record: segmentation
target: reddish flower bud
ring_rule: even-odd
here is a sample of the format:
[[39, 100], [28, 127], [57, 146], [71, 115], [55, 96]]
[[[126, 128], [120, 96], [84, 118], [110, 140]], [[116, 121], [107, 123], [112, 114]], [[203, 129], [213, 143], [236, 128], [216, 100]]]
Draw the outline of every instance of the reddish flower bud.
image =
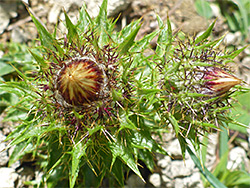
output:
[[60, 94], [63, 99], [68, 103], [72, 105], [79, 106], [89, 103], [98, 99], [103, 81], [103, 72], [101, 68], [97, 64], [97, 63], [92, 60], [88, 59], [73, 59], [68, 63], [58, 72], [57, 87]]
[[241, 80], [223, 70], [219, 68], [215, 67], [211, 68], [209, 68], [204, 72], [204, 76], [203, 78], [208, 81], [205, 82], [203, 86], [209, 90], [210, 91], [205, 91], [206, 94], [210, 94], [218, 96], [223, 94], [230, 90], [230, 88], [231, 88], [236, 85], [241, 83]]

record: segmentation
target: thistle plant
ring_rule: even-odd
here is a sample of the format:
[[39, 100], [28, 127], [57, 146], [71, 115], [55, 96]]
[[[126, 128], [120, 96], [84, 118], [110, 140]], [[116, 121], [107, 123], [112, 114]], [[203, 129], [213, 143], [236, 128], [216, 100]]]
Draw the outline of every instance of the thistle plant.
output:
[[[39, 34], [40, 46], [29, 50], [35, 60], [33, 73], [24, 73], [16, 69], [22, 80], [2, 83], [1, 88], [7, 91], [16, 93], [21, 100], [14, 106], [26, 114], [25, 119], [20, 119], [21, 123], [8, 137], [10, 141], [9, 147], [16, 146], [10, 161], [10, 165], [30, 152], [40, 166], [43, 179], [37, 184], [52, 187], [67, 186], [71, 187], [90, 186], [101, 186], [104, 179], [109, 181], [108, 186], [124, 186], [124, 178], [129, 169], [143, 179], [139, 170], [139, 161], [143, 162], [150, 170], [154, 171], [154, 153], [167, 154], [160, 141], [152, 138], [168, 130], [172, 125], [180, 142], [184, 156], [187, 145], [185, 140], [190, 139], [195, 145], [200, 146], [199, 137], [206, 132], [218, 130], [221, 122], [228, 122], [232, 120], [226, 117], [232, 95], [243, 89], [233, 87], [242, 82], [229, 71], [226, 63], [231, 60], [244, 49], [238, 50], [231, 54], [219, 53], [216, 48], [220, 43], [221, 39], [212, 42], [207, 40], [213, 28], [213, 23], [204, 34], [195, 39], [182, 40], [172, 34], [170, 22], [165, 25], [158, 16], [159, 29], [147, 35], [138, 41], [134, 39], [140, 28], [140, 20], [134, 21], [118, 32], [115, 29], [116, 20], [107, 19], [107, 0], [104, 0], [100, 8], [99, 16], [91, 19], [84, 5], [80, 11], [78, 21], [75, 26], [65, 12], [65, 24], [68, 32], [61, 38], [56, 38], [57, 30], [51, 35], [32, 13], [32, 19], [36, 26]], [[150, 43], [154, 37], [158, 37], [156, 51], [150, 49]], [[152, 50], [154, 55], [146, 55], [147, 50]]]

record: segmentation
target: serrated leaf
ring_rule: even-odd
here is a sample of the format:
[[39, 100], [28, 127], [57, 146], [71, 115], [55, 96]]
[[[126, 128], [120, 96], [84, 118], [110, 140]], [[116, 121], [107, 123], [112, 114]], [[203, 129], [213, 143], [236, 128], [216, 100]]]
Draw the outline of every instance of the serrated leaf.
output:
[[32, 137], [40, 137], [44, 136], [49, 132], [56, 131], [54, 130], [59, 131], [64, 130], [64, 128], [57, 125], [54, 125], [54, 121], [53, 123], [52, 121], [50, 126], [45, 126], [39, 125], [39, 123], [35, 121], [31, 120], [30, 122], [28, 121], [24, 121], [24, 123], [19, 126], [16, 130], [16, 131], [11, 134], [7, 137], [8, 140], [13, 139], [9, 145], [10, 147], [14, 145], [18, 144]]
[[72, 152], [71, 153], [72, 158], [71, 171], [69, 179], [70, 181], [70, 188], [73, 188], [75, 184], [76, 180], [77, 179], [80, 167], [81, 158], [85, 155], [85, 151], [87, 147], [87, 144], [80, 142], [78, 142], [73, 148]]
[[59, 45], [58, 43], [40, 22], [31, 14], [30, 15], [33, 21], [36, 26], [37, 30], [38, 31], [41, 43], [45, 48], [46, 46], [46, 50], [48, 50], [50, 52], [59, 51], [60, 54], [63, 54], [63, 50], [62, 49]]
[[167, 25], [163, 25], [163, 24], [160, 18], [158, 16], [158, 21], [161, 29], [157, 40], [157, 46], [155, 52], [159, 58], [163, 57], [169, 50], [168, 48], [169, 48], [172, 42], [172, 31], [171, 24], [169, 19], [167, 19]]
[[33, 145], [31, 141], [32, 141], [32, 138], [31, 138], [26, 141], [27, 142], [22, 142], [16, 145], [9, 159], [8, 165], [10, 166], [16, 162], [18, 160], [24, 156], [25, 154], [30, 153], [35, 149], [35, 145]]
[[136, 41], [131, 50], [129, 51], [134, 52], [140, 52], [147, 48], [148, 48], [148, 46], [153, 39], [159, 32], [158, 30], [155, 31], [143, 37], [140, 41]]
[[[47, 143], [48, 143], [48, 147], [49, 159], [47, 166], [46, 165], [47, 172], [51, 173], [55, 168], [61, 162], [63, 157], [65, 154], [62, 146], [59, 141], [59, 135], [55, 134], [52, 134], [49, 139]], [[64, 140], [66, 140], [65, 138]]]
[[[8, 93], [12, 93], [15, 94], [20, 97], [24, 95], [25, 91], [25, 90], [17, 87], [19, 86], [12, 83], [14, 82], [7, 82], [4, 84], [0, 84], [0, 88], [3, 92], [4, 91]], [[13, 86], [18, 86], [16, 87]]]
[[164, 24], [163, 21], [159, 15], [157, 15], [157, 21], [160, 29], [163, 29], [164, 28]]
[[79, 46], [80, 45], [79, 42], [79, 38], [75, 25], [72, 23], [65, 10], [64, 11], [65, 18], [66, 24], [66, 26], [68, 31], [67, 36], [68, 41], [69, 39], [69, 43], [73, 42]]
[[138, 148], [142, 149], [146, 149], [152, 152], [157, 152], [162, 154], [167, 155], [167, 152], [157, 144], [153, 138], [151, 137], [150, 132], [145, 131], [141, 131], [139, 132], [131, 133], [131, 137], [132, 145]]
[[140, 20], [137, 20], [132, 22], [121, 30], [118, 35], [117, 39], [118, 47], [118, 51], [119, 49], [122, 53], [126, 53], [134, 43], [134, 40], [141, 26]]
[[107, 0], [103, 0], [103, 1], [100, 8], [98, 16], [96, 18], [97, 29], [99, 33], [97, 34], [99, 34], [98, 43], [101, 46], [103, 46], [107, 44], [108, 42], [108, 26], [107, 21], [108, 23], [107, 16]]
[[196, 125], [201, 125], [205, 127], [209, 127], [214, 129], [217, 130], [219, 129], [217, 126], [211, 123], [203, 122], [197, 121], [193, 123]]
[[88, 131], [89, 136], [93, 135], [93, 134], [102, 129], [102, 126], [98, 125], [92, 128], [88, 128], [87, 127]]
[[176, 135], [177, 136], [178, 136], [180, 128], [179, 127], [178, 121], [176, 120], [174, 116], [170, 113], [168, 113], [167, 116], [167, 118], [172, 125], [175, 131]]
[[162, 90], [158, 89], [147, 89], [141, 88], [143, 89], [138, 89], [138, 94], [141, 95], [152, 95], [157, 93]]
[[141, 26], [141, 24], [137, 24], [135, 28], [131, 28], [131, 32], [124, 38], [122, 44], [121, 42], [118, 48], [119, 51], [123, 54], [124, 54], [129, 51], [130, 47], [134, 44], [134, 40]]
[[186, 140], [179, 134], [178, 133], [177, 138], [178, 140], [180, 145], [183, 159], [185, 159], [185, 157], [187, 146]]
[[216, 40], [212, 41], [210, 41], [206, 43], [196, 46], [193, 47], [196, 49], [197, 49], [201, 50], [205, 48], [212, 48], [213, 47], [214, 48], [220, 45], [224, 39], [225, 37], [225, 35], [222, 36]]
[[138, 157], [141, 161], [142, 160], [147, 167], [151, 172], [153, 172], [155, 168], [154, 157], [152, 154], [152, 152], [151, 152], [146, 149], [141, 150], [143, 149], [139, 150]]
[[44, 67], [43, 68], [48, 66], [47, 63], [46, 64], [44, 58], [37, 54], [37, 53], [31, 51], [33, 50], [29, 50], [29, 51], [33, 57], [39, 65], [40, 67]]
[[91, 25], [93, 25], [93, 22], [90, 16], [87, 11], [86, 5], [84, 2], [79, 13], [79, 18], [77, 24], [78, 27], [81, 32], [83, 32], [87, 31], [88, 27]]
[[116, 179], [118, 183], [119, 183], [121, 187], [124, 187], [124, 172], [123, 165], [121, 160], [115, 160], [115, 161], [112, 167], [112, 173]]
[[137, 129], [136, 125], [129, 119], [128, 115], [124, 114], [122, 114], [120, 118], [120, 127], [119, 131], [125, 128], [132, 129], [130, 130]]
[[144, 180], [139, 170], [136, 162], [133, 156], [133, 150], [131, 148], [127, 147], [125, 147], [125, 145], [118, 141], [116, 142], [109, 143], [110, 149], [112, 153], [112, 159], [111, 168], [114, 164], [114, 161], [115, 163], [117, 157], [120, 157], [127, 166], [136, 174], [144, 181]]

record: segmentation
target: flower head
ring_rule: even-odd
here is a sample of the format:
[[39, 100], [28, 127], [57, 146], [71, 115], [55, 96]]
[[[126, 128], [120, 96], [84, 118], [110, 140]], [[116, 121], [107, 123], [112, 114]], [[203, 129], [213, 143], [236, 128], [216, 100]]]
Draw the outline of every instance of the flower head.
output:
[[207, 80], [206, 81], [202, 86], [202, 87], [206, 88], [203, 93], [216, 96], [221, 95], [225, 93], [231, 89], [232, 87], [241, 83], [241, 80], [225, 71], [220, 68], [216, 67], [210, 67], [204, 72], [203, 79]]
[[57, 79], [57, 88], [60, 94], [65, 101], [70, 104], [76, 106], [80, 106], [87, 103], [97, 100], [99, 95], [100, 95], [100, 91], [102, 87], [104, 74], [100, 67], [99, 67], [97, 63], [92, 60], [88, 59], [74, 59], [69, 62], [59, 71]]

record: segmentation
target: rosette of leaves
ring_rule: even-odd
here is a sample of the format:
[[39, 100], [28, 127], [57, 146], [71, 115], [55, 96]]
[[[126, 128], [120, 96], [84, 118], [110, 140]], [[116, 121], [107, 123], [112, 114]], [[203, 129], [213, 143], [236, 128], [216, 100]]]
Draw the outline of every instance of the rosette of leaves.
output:
[[[88, 14], [84, 5], [80, 11], [77, 23], [74, 25], [65, 12], [65, 24], [67, 32], [63, 38], [57, 38], [57, 29], [51, 34], [35, 16], [31, 14], [32, 19], [37, 28], [41, 45], [29, 50], [35, 61], [33, 71], [25, 72], [16, 69], [20, 76], [21, 80], [1, 83], [1, 89], [16, 94], [20, 99], [17, 104], [6, 110], [7, 117], [14, 116], [18, 112], [22, 112], [20, 118], [21, 124], [6, 138], [11, 141], [8, 147], [15, 146], [9, 165], [29, 153], [41, 168], [43, 178], [41, 182], [28, 182], [38, 185], [45, 185], [49, 187], [71, 187], [124, 186], [126, 172], [131, 170], [143, 179], [138, 167], [141, 160], [152, 172], [154, 167], [154, 152], [167, 154], [162, 148], [160, 144], [151, 137], [168, 131], [168, 126], [172, 125], [179, 140], [184, 155], [186, 149], [190, 151], [184, 139], [189, 138], [195, 146], [199, 146], [199, 136], [218, 128], [221, 122], [236, 122], [225, 115], [230, 106], [230, 97], [242, 92], [231, 88], [242, 81], [231, 74], [225, 63], [231, 60], [241, 52], [244, 48], [229, 54], [216, 52], [216, 48], [222, 39], [210, 42], [206, 39], [212, 31], [213, 23], [206, 32], [196, 39], [180, 39], [172, 34], [170, 22], [165, 25], [158, 16], [158, 21], [160, 29], [145, 36], [137, 42], [135, 38], [140, 28], [140, 20], [134, 21], [118, 32], [115, 32], [115, 25], [118, 19], [110, 21], [107, 17], [107, 0], [104, 0], [100, 8], [99, 16], [92, 19]], [[157, 46], [153, 55], [145, 55], [151, 41], [158, 35]]]
[[8, 136], [8, 140], [12, 140], [8, 147], [15, 146], [9, 165], [20, 159], [26, 154], [30, 153], [40, 167], [43, 175], [42, 181], [34, 184], [50, 187], [96, 187], [102, 185], [103, 179], [110, 180], [107, 186], [124, 186], [126, 171], [131, 170], [143, 179], [138, 167], [139, 160], [143, 161], [149, 169], [153, 171], [154, 163], [153, 152], [166, 153], [157, 142], [152, 139], [152, 134], [158, 127], [158, 121], [148, 98], [152, 83], [149, 59], [143, 55], [151, 40], [157, 35], [159, 31], [153, 32], [136, 42], [135, 38], [141, 25], [139, 20], [133, 22], [118, 32], [114, 32], [116, 20], [108, 20], [107, 15], [107, 0], [104, 0], [100, 8], [99, 16], [92, 19], [88, 14], [84, 5], [79, 13], [79, 18], [75, 26], [65, 11], [65, 25], [68, 31], [63, 38], [56, 38], [57, 29], [51, 34], [35, 16], [31, 14], [32, 19], [37, 28], [39, 34], [40, 46], [29, 50], [34, 59], [34, 70], [27, 72], [16, 70], [20, 76], [21, 80], [16, 82], [6, 82], [2, 84], [1, 88], [16, 94], [21, 100], [14, 106], [14, 110], [21, 110], [26, 116], [20, 120], [21, 124]]
[[229, 122], [244, 126], [232, 119], [228, 113], [234, 101], [233, 96], [241, 94], [248, 90], [239, 85], [243, 82], [235, 76], [228, 65], [241, 52], [245, 49], [245, 47], [230, 53], [225, 51], [222, 52], [219, 47], [223, 37], [213, 41], [208, 40], [215, 23], [214, 21], [207, 30], [203, 34], [196, 38], [192, 38], [185, 36], [180, 32], [175, 35], [172, 34], [170, 22], [165, 26], [159, 18], [159, 23], [162, 29], [158, 39], [158, 44], [154, 58], [157, 70], [158, 87], [160, 88], [159, 103], [154, 103], [159, 106], [160, 119], [166, 121], [173, 127], [181, 145], [183, 156], [185, 156], [185, 152], [187, 148], [186, 139], [191, 141], [197, 150], [201, 143], [199, 139], [207, 133], [220, 129], [221, 126], [228, 125]]

